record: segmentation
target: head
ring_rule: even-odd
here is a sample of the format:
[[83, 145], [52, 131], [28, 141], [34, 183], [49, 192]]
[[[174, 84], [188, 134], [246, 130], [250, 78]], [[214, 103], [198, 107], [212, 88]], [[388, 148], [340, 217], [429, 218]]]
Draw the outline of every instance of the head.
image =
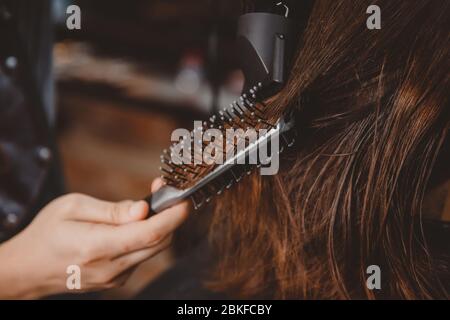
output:
[[[273, 296], [279, 298], [375, 298], [379, 297], [422, 298], [443, 297], [447, 294], [438, 277], [420, 226], [423, 217], [422, 202], [435, 161], [441, 149], [449, 127], [449, 32], [447, 22], [450, 6], [446, 1], [438, 4], [434, 0], [403, 1], [381, 0], [375, 1], [315, 0], [304, 30], [300, 37], [289, 81], [282, 92], [268, 102], [267, 114], [275, 120], [288, 109], [295, 109], [299, 139], [295, 148], [283, 156], [279, 175], [273, 176], [251, 175], [217, 201], [211, 229], [211, 238], [219, 253], [219, 262], [211, 287], [243, 297]], [[384, 289], [372, 292], [366, 288], [367, 267], [374, 264], [381, 267]], [[374, 4], [381, 8], [382, 27], [379, 31], [366, 28], [367, 7]], [[295, 11], [296, 1], [292, 1], [291, 12]], [[252, 2], [246, 2], [246, 8], [252, 7]], [[303, 28], [299, 18], [298, 29]]]

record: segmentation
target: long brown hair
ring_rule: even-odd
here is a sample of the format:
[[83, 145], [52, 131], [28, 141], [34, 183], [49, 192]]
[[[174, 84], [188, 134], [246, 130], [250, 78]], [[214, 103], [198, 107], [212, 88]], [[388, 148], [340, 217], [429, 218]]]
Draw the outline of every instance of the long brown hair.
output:
[[[282, 159], [283, 165], [278, 175], [270, 177], [254, 174], [218, 200], [211, 227], [211, 237], [220, 259], [211, 287], [238, 297], [311, 298], [449, 298], [448, 292], [439, 277], [436, 263], [430, 256], [421, 227], [422, 218], [421, 205], [432, 168], [449, 128], [448, 98], [449, 88], [449, 2], [428, 0], [406, 1], [316, 0], [298, 49], [290, 79], [285, 89], [270, 103], [266, 111], [275, 119], [289, 107], [295, 107], [299, 137], [296, 147]], [[382, 30], [368, 30], [366, 26], [366, 8], [372, 4], [379, 5], [382, 13]], [[382, 289], [371, 291], [366, 288], [367, 266], [377, 264], [382, 272]]]

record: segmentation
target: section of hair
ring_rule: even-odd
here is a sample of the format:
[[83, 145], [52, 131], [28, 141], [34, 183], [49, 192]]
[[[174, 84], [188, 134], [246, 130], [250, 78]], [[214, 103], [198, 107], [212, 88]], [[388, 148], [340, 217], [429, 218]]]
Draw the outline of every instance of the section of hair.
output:
[[[211, 227], [211, 238], [220, 259], [211, 287], [241, 297], [310, 298], [449, 298], [449, 293], [443, 284], [442, 274], [448, 274], [448, 259], [440, 260], [430, 253], [423, 231], [421, 206], [430, 174], [449, 127], [449, 35], [448, 22], [450, 3], [429, 0], [407, 1], [378, 0], [374, 1], [316, 0], [305, 31], [301, 38], [290, 80], [284, 90], [268, 104], [266, 112], [276, 119], [288, 108], [295, 107], [300, 140], [295, 150], [283, 159], [284, 166], [279, 175], [272, 177], [251, 176], [222, 197], [217, 204]], [[371, 291], [366, 288], [366, 268], [373, 264], [380, 266], [382, 274], [382, 290]], [[374, 3], [382, 9], [382, 30], [368, 30], [366, 26], [366, 8]]]

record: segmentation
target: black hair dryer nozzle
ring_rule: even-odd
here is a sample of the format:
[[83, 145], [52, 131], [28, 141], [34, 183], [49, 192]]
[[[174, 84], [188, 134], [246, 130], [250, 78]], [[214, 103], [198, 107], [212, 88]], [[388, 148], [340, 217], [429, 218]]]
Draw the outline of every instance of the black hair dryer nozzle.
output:
[[237, 43], [240, 64], [245, 77], [244, 92], [248, 92], [252, 87], [259, 84], [262, 89], [259, 93], [261, 98], [265, 98], [273, 95], [281, 89], [286, 81], [287, 73], [286, 69], [290, 62], [293, 51], [294, 35], [292, 23], [288, 17], [272, 13], [255, 12], [242, 15], [239, 19]]

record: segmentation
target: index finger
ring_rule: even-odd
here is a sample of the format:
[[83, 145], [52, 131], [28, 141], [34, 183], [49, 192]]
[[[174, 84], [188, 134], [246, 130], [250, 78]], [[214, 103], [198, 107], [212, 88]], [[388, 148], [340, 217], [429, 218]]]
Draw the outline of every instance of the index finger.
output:
[[116, 248], [114, 255], [117, 256], [130, 252], [154, 246], [176, 230], [187, 218], [189, 214], [189, 203], [185, 201], [150, 217], [149, 219], [115, 227], [108, 231], [108, 241], [110, 248]]

